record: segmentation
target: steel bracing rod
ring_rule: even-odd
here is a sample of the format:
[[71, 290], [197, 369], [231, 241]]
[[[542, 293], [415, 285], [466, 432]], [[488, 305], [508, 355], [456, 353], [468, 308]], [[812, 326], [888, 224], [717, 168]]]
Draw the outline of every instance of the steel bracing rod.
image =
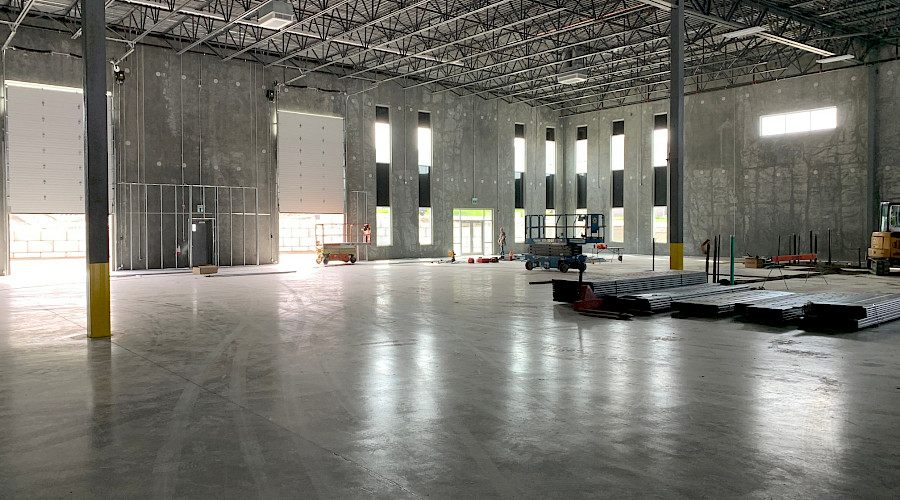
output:
[[[500, 78], [508, 77], [537, 70], [548, 67], [555, 67], [559, 65], [561, 61], [553, 61], [537, 66], [533, 66], [510, 72], [443, 89], [437, 90], [433, 93], [440, 93], [478, 85], [490, 81]], [[664, 37], [656, 37], [658, 38], [644, 40], [625, 45], [604, 48], [601, 50], [568, 59], [572, 61], [589, 58], [610, 52], [618, 52], [636, 46], [643, 45], [664, 39]], [[492, 92], [493, 91], [534, 81], [542, 80], [547, 78], [551, 75], [546, 75], [539, 78], [515, 82], [479, 91], [476, 94]], [[618, 32], [572, 44], [574, 46], [586, 43], [594, 42], [601, 40], [621, 38], [623, 34]], [[643, 26], [642, 29], [667, 25], [668, 21]], [[550, 49], [546, 52], [561, 50], [568, 47]], [[594, 66], [590, 66], [582, 69], [589, 69]]]
[[[611, 78], [604, 81], [569, 89], [564, 91], [556, 92], [519, 100], [519, 102], [545, 101], [550, 98], [605, 87], [621, 84], [635, 80], [668, 75], [668, 69], [651, 73], [639, 72], [630, 77], [622, 79]], [[668, 47], [651, 53], [614, 61], [608, 61], [597, 66], [607, 66], [611, 64], [628, 62], [636, 59], [640, 59], [646, 55], [659, 56], [671, 53]], [[642, 68], [650, 68], [665, 64], [668, 59], [661, 57], [650, 62], [642, 63]], [[562, 86], [558, 84], [529, 89], [506, 95], [512, 97], [520, 94], [538, 91], [543, 89]], [[552, 105], [585, 99], [592, 96], [583, 96], [542, 103], [546, 105]], [[691, 70], [699, 69], [705, 66], [729, 62], [729, 60], [724, 60], [695, 65], [690, 67]], [[633, 72], [633, 68], [625, 68], [601, 75], [606, 76], [616, 75], [624, 73]], [[692, 54], [691, 59], [703, 58], [704, 54]], [[762, 63], [756, 63], [741, 67], [756, 67]]]
[[[669, 82], [668, 77], [666, 79], [621, 89], [607, 93], [610, 94], [622, 94], [619, 96], [605, 97], [591, 102], [551, 108], [557, 111], [561, 111], [589, 106], [593, 106], [595, 108], [584, 111], [577, 111], [564, 116], [569, 116], [599, 109], [605, 109], [601, 106], [608, 102], [616, 102], [620, 105], [634, 104], [638, 102], [646, 102], [650, 100], [650, 94], [666, 94], [661, 99], [668, 98], [669, 90], [668, 85], [661, 85]], [[763, 71], [756, 74], [765, 73], [784, 72], [787, 68], [782, 67]], [[709, 80], [709, 82], [725, 81], [732, 82], [734, 77], [724, 77], [714, 80]], [[729, 85], [717, 87], [711, 87], [706, 92], [728, 88]], [[630, 102], [626, 102], [626, 98], [634, 96], [639, 96], [639, 100]], [[770, 79], [784, 78], [784, 75], [776, 77], [771, 77]], [[635, 92], [634, 91], [647, 88], [647, 91]], [[654, 87], [659, 86], [660, 88], [649, 90], [649, 87]]]
[[[770, 34], [765, 32], [754, 35], [755, 36], [768, 39], [772, 41], [810, 52], [822, 56], [827, 57], [835, 55], [835, 53], [805, 44], [777, 35]], [[696, 19], [730, 28], [736, 30], [747, 28], [747, 26], [731, 21], [727, 21], [720, 17], [704, 14], [701, 12], [685, 8], [685, 17]], [[672, 10], [673, 4], [666, 0], [636, 0], [669, 12]]]
[[[667, 39], [666, 35], [660, 34], [651, 39], [639, 40], [629, 44], [605, 48], [599, 51], [579, 56], [575, 59], [582, 59], [594, 57], [605, 54], [619, 52], [638, 47], [650, 45]], [[474, 96], [486, 93], [496, 93], [500, 90], [533, 82], [545, 80], [557, 75], [554, 73], [550, 73], [527, 80], [521, 80], [483, 90], [473, 91]], [[547, 67], [552, 67], [560, 63], [552, 62], [543, 65], [524, 69], [516, 72], [501, 76], [509, 76]], [[597, 67], [606, 66], [617, 61], [606, 61], [595, 65], [590, 65], [581, 69], [590, 69]], [[657, 27], [668, 24], [668, 21], [643, 26], [638, 29], [642, 31], [648, 28]], [[638, 54], [631, 57], [629, 60], [640, 59], [642, 55]], [[614, 38], [621, 35], [621, 33], [616, 33], [610, 36]], [[459, 86], [460, 88], [472, 85], [470, 84]], [[489, 81], [496, 78], [489, 78], [484, 81]], [[632, 30], [632, 34], [639, 30]]]
[[[402, 58], [384, 62], [388, 64], [397, 62], [404, 58], [416, 58], [409, 54], [415, 50], [429, 49], [428, 43], [442, 43], [452, 41], [458, 42], [460, 38], [470, 35], [472, 29], [488, 29], [496, 27], [493, 23], [496, 17], [502, 18], [503, 13], [493, 15], [488, 19], [476, 19], [472, 21], [475, 26], [465, 26], [465, 28], [461, 28], [457, 25], [453, 30], [446, 32], [438, 31], [434, 37], [426, 39], [421, 43], [407, 49]], [[519, 8], [519, 12], [525, 12], [525, 2], [527, 1], [529, 8], [534, 6], [549, 7], [553, 7], [539, 0], [518, 0]], [[444, 61], [436, 67], [448, 65], [464, 66], [459, 62], [470, 58], [471, 55], [463, 57], [454, 57], [448, 61]], [[353, 64], [359, 66], [364, 66], [367, 62], [364, 58]], [[507, 48], [520, 44], [518, 42], [506, 46]], [[430, 59], [423, 57], [418, 57], [418, 59]], [[570, 13], [574, 16], [579, 15], [576, 13]]]
[[732, 3], [738, 5], [742, 4], [775, 16], [791, 20], [800, 24], [814, 28], [825, 33], [836, 34], [845, 34], [848, 32], [840, 27], [825, 23], [813, 18], [802, 15], [795, 11], [786, 10], [785, 5], [776, 3], [769, 0], [752, 0], [750, 3], [745, 0], [731, 0]]
[[381, 42], [374, 46], [363, 49], [353, 54], [349, 54], [313, 68], [287, 81], [286, 83], [291, 83], [313, 72], [318, 71], [352, 58], [357, 57], [386, 46], [414, 36], [434, 30], [448, 24], [473, 16], [490, 9], [496, 8], [513, 0], [501, 0], [482, 7], [478, 9], [464, 12], [450, 19], [445, 20], [399, 37]]
[[[398, 42], [416, 35], [431, 31], [441, 26], [458, 21], [506, 3], [513, 0], [501, 0], [501, 1], [481, 7], [475, 10], [463, 12], [455, 17], [432, 25], [427, 26], [416, 31], [408, 33], [398, 38], [389, 38], [353, 54], [347, 54], [337, 59], [333, 59], [312, 69], [308, 70], [289, 80], [285, 83], [291, 83], [304, 77], [311, 73], [331, 66], [360, 55], [373, 51], [379, 51], [402, 55], [404, 55], [404, 51], [399, 48]], [[441, 62], [447, 64], [460, 64], [455, 61], [444, 61], [438, 58], [429, 56], [421, 56], [419, 59], [429, 60]], [[387, 45], [398, 45], [398, 49], [388, 49]], [[431, 19], [439, 19], [444, 17], [444, 15], [439, 15]], [[304, 50], [311, 50], [317, 47], [310, 47]], [[327, 42], [317, 44], [320, 46], [327, 44]], [[359, 43], [359, 47], [367, 44]], [[291, 67], [291, 69], [300, 69], [296, 68]]]
[[10, 27], [10, 32], [3, 45], [0, 51], [5, 52], [11, 44], [12, 40], [16, 34], [18, 28], [29, 12], [34, 4], [34, 0], [27, 0], [16, 19]]
[[299, 21], [290, 24], [259, 40], [224, 58], [223, 60], [227, 61], [257, 47], [266, 43], [275, 38], [284, 34], [295, 27], [311, 22], [334, 10], [357, 0], [342, 0], [319, 11]]
[[[359, 75], [363, 73], [372, 72], [388, 66], [392, 66], [398, 63], [438, 50], [456, 45], [463, 42], [479, 38], [501, 30], [507, 29], [518, 25], [534, 21], [538, 19], [558, 13], [567, 10], [563, 8], [559, 8], [544, 12], [528, 18], [518, 20], [484, 31], [477, 33], [418, 52], [414, 54], [390, 61], [340, 77], [345, 78]], [[390, 77], [388, 80], [394, 79]]]
[[[434, 92], [444, 92], [450, 90], [455, 90], [460, 88], [469, 87], [485, 81], [489, 81], [506, 76], [510, 76], [514, 73], [507, 73], [503, 75], [498, 75], [480, 80], [442, 89]], [[476, 92], [476, 94], [481, 93], [487, 93], [492, 92], [496, 93], [497, 90], [504, 88], [520, 85], [529, 81], [520, 81], [489, 89], [484, 89], [484, 91]], [[554, 62], [540, 66], [528, 68], [522, 71], [515, 72], [515, 74], [526, 72], [532, 69], [554, 66]], [[536, 78], [530, 81], [538, 81], [547, 79], [555, 75], [546, 75], [540, 78]], [[592, 57], [595, 54], [587, 54], [578, 58]], [[428, 84], [428, 81], [426, 81], [416, 85], [423, 85]], [[646, 30], [648, 26], [645, 26], [638, 29]], [[636, 29], [632, 27], [628, 32], [632, 32]], [[466, 73], [470, 73], [478, 70], [471, 70]]]
[[269, 2], [262, 2], [239, 15], [218, 28], [212, 31], [203, 37], [194, 41], [184, 48], [176, 53], [181, 55], [198, 46], [214, 38], [240, 21], [254, 14]]
[[[623, 33], [617, 32], [612, 34], [592, 36], [586, 39], [528, 54], [490, 64], [469, 69], [461, 73], [447, 74], [438, 78], [427, 78], [409, 88], [430, 84], [452, 78], [457, 78], [474, 73], [488, 73], [487, 70], [500, 66], [506, 66], [517, 62], [535, 58], [604, 39], [622, 37]], [[588, 19], [557, 29], [551, 29], [536, 36], [493, 47], [455, 59], [455, 61], [462, 61], [482, 56], [496, 52], [501, 52], [522, 45], [532, 44], [540, 40], [573, 31], [580, 30], [632, 13], [627, 9], [599, 18]], [[496, 79], [534, 70], [547, 65], [558, 65], [560, 61], [552, 61], [543, 65], [524, 68], [520, 70], [498, 74], [492, 77], [482, 78], [463, 84], [434, 91], [440, 93], [474, 85]], [[386, 79], [381, 82], [391, 81], [406, 76], [432, 71], [448, 65], [445, 63], [425, 67]], [[575, 60], [590, 57], [590, 53], [570, 59]]]
[[[793, 50], [794, 56], [786, 61], [782, 61], [782, 66], [775, 68], [768, 68], [764, 70], [754, 70], [751, 74], [766, 74], [781, 71], [782, 73], [787, 71], [793, 60], [803, 55], [800, 51]], [[613, 93], [651, 87], [667, 83], [670, 79], [666, 79], [649, 82], [645, 82], [640, 85], [630, 87], [622, 89], [615, 89], [606, 93]], [[602, 99], [589, 102], [554, 108], [558, 110], [575, 109], [580, 107], [589, 106], [615, 99]], [[643, 80], [650, 76], [668, 76], [668, 71], [657, 72], [657, 75], [641, 75], [628, 79], [631, 80]], [[734, 81], [734, 76], [707, 81], [709, 82], [725, 80]], [[735, 70], [749, 68], [753, 68], [759, 65], [750, 65], [740, 68], [735, 68]], [[696, 81], [706, 74], [693, 75]], [[588, 99], [596, 96], [585, 96], [573, 100]], [[568, 99], [557, 103], [568, 103], [574, 99]], [[652, 91], [657, 92], [664, 90], [668, 93], [668, 88], [663, 88], [665, 89]], [[792, 49], [786, 47], [781, 49], [783, 51], [788, 51]], [[794, 76], [806, 74], [801, 71]], [[783, 74], [776, 78], [784, 78]]]
[[170, 19], [174, 16], [179, 14], [178, 10], [179, 11], [187, 7], [187, 5], [193, 0], [185, 0], [180, 6], [174, 9], [167, 14], [163, 17], [158, 20], [155, 24], [130, 41], [131, 43], [135, 44], [139, 42], [158, 28], [162, 24]]
[[[517, 41], [493, 47], [461, 57], [454, 59], [453, 62], [458, 62], [475, 58], [489, 54], [506, 50], [510, 48], [533, 43], [541, 39], [556, 35], [566, 31], [585, 27], [591, 24], [596, 24], [600, 22], [599, 20], [590, 20], [587, 24], [569, 28], [551, 33], [547, 33], [534, 37], [521, 39]], [[408, 77], [440, 68], [449, 65], [448, 61], [437, 64], [409, 71], [383, 79], [381, 83], [392, 81], [401, 78]], [[432, 83], [434, 80], [427, 79], [427, 76], [422, 83]], [[474, 70], [480, 70], [484, 71], [485, 68], [477, 68]], [[513, 73], [507, 73], [508, 76]], [[559, 64], [558, 60], [555, 64]], [[519, 71], [514, 72], [519, 74]], [[528, 59], [526, 57], [521, 59]]]
[[823, 12], [813, 14], [822, 19], [833, 18], [839, 18], [845, 14], [854, 14], [863, 11], [882, 10], [886, 6], [897, 7], [897, 4], [893, 2], [887, 3], [883, 0], [866, 0], [862, 1], [854, 1], [841, 8], [833, 9]]
[[[732, 76], [720, 78], [707, 78], [706, 84], [727, 80], [729, 85], [734, 83], [735, 78], [734, 71], [746, 69], [752, 70], [742, 76], [754, 76], [754, 83], [757, 75], [773, 75], [762, 80], [764, 81], [785, 77], [785, 72], [798, 60], [802, 57], [810, 59], [814, 57], [791, 48], [775, 44], [767, 45], [769, 55], [774, 49], [774, 58], [779, 60], [781, 66], [773, 68], [769, 67], [764, 70], [755, 69], [762, 64], [754, 64], [715, 72], [698, 74], [694, 76], [698, 90], [704, 77], [708, 77], [714, 73], [719, 75], [723, 71], [732, 71]], [[589, 102], [554, 108], [558, 110], [575, 109], [587, 106], [601, 105], [609, 101], [620, 101], [624, 98], [602, 98]], [[628, 91], [638, 89], [649, 88], [666, 83], [667, 79], [650, 82], [645, 82], [640, 85], [621, 89], [615, 89], [604, 93], [609, 94], [625, 91], [627, 96]], [[795, 68], [796, 73], [787, 77], [804, 75], [818, 67], [813, 63], [805, 69], [799, 66]], [[556, 103], [567, 103], [573, 100], [587, 99], [595, 96], [585, 96], [583, 97], [563, 100]], [[645, 80], [649, 75], [638, 75], [629, 80]], [[660, 90], [647, 91], [650, 93], [669, 92], [667, 87]], [[658, 76], [668, 75], [668, 71], [658, 72]], [[779, 76], [774, 76], [775, 72], [781, 72]], [[784, 54], [792, 54], [787, 59]], [[548, 106], [554, 106], [551, 102]]]
[[[586, 86], [582, 86], [559, 92], [537, 96], [524, 100], [520, 102], [543, 101], [550, 98], [577, 92], [582, 92], [598, 88], [609, 87], [630, 81], [652, 77], [668, 75], [668, 69], [652, 73], [639, 72], [628, 78], [622, 79], [611, 78], [604, 81]], [[718, 61], [709, 61], [689, 67], [690, 70], [697, 70], [709, 65], [726, 64], [733, 60], [726, 57]], [[580, 97], [568, 98], [557, 101], [545, 102], [545, 105], [554, 105], [593, 97], [589, 95]], [[661, 57], [652, 61], [645, 62], [641, 67], [650, 68], [665, 64], [666, 58]], [[609, 73], [605, 73], [603, 76], [615, 75], [632, 71], [630, 67]], [[730, 70], [727, 68], [721, 68], [716, 70], [693, 76], [701, 76]], [[640, 59], [641, 55], [630, 58], [606, 63], [606, 65], [619, 62], [628, 62], [635, 59]], [[648, 55], [661, 55], [669, 53], [668, 47]], [[702, 59], [705, 54], [701, 53], [696, 53], [686, 59]], [[762, 65], [765, 63], [751, 63], [740, 68], [754, 68]], [[769, 43], [771, 47], [783, 47], [769, 42], [759, 42], [763, 43]], [[529, 89], [520, 93], [525, 93], [541, 89]], [[784, 47], [782, 50], [796, 50]], [[558, 86], [558, 84], [549, 86], [549, 87]], [[509, 94], [513, 96], [517, 94]]]
[[366, 28], [382, 23], [386, 20], [427, 4], [433, 0], [421, 0], [403, 8], [390, 12], [379, 17], [359, 25], [333, 36], [329, 35], [317, 43], [307, 47], [302, 47], [276, 60], [266, 64], [266, 67], [270, 67], [286, 61], [303, 53], [314, 50], [332, 42], [327, 38], [336, 38], [345, 36]]
[[[534, 53], [527, 54], [476, 68], [466, 70], [460, 73], [449, 74], [438, 78], [432, 78], [406, 88], [413, 88], [436, 83], [451, 78], [458, 78], [474, 73], [485, 72], [496, 67], [509, 65], [519, 61], [531, 59], [587, 44], [602, 39], [621, 37], [623, 33], [614, 33], [603, 35], [598, 38], [590, 38], [567, 44], [553, 47]], [[510, 72], [499, 75], [436, 91], [432, 93], [438, 93], [477, 84], [510, 75]], [[632, 9], [641, 10], [649, 6], [638, 6], [622, 10], [602, 17], [601, 21], [608, 21], [613, 18], [629, 14]], [[486, 54], [496, 49], [492, 49], [475, 54], [475, 56]], [[428, 67], [429, 72], [438, 66]], [[534, 41], [544, 36], [529, 39]], [[559, 64], [558, 60], [550, 64]], [[526, 71], [532, 68], [527, 68], [522, 71]], [[583, 29], [586, 26], [578, 26]], [[504, 45], [503, 49], [509, 48]]]
[[[543, 104], [547, 106], [559, 110], [571, 109], [598, 104], [622, 99], [615, 97], [602, 97], [611, 94], [624, 93], [628, 96], [630, 91], [659, 86], [662, 88], [650, 92], [668, 92], [669, 87], [665, 85], [670, 81], [669, 71], [663, 71], [653, 74], [645, 74], [624, 80], [618, 80], [614, 83], [622, 83], [635, 80], [642, 80], [643, 83], [627, 87], [622, 87], [600, 92], [601, 98], [590, 102], [577, 104], [571, 102], [596, 97], [596, 95], [585, 96], [573, 99], [569, 99]], [[732, 73], [749, 69], [754, 71], [740, 74], [746, 76], [754, 74], [764, 74], [785, 71], [787, 67], [781, 67], [762, 70], [754, 70], [758, 65], [752, 64], [731, 69]], [[710, 78], [707, 82], [725, 81], [733, 81], [736, 77], [733, 73], [730, 77]], [[709, 73], [688, 76], [695, 80], [695, 85], [699, 85], [700, 80], [704, 77], [709, 75]], [[646, 78], [651, 76], [660, 78], [652, 81], [646, 81]], [[557, 106], [558, 104], [568, 104], [567, 106]], [[606, 86], [610, 88], [611, 84]]]

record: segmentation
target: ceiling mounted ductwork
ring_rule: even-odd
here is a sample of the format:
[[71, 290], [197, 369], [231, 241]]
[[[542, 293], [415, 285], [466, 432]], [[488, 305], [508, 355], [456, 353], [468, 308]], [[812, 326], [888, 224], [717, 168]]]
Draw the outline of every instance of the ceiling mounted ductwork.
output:
[[561, 84], [572, 85], [582, 83], [587, 80], [588, 76], [583, 67], [583, 62], [578, 51], [573, 48], [563, 50], [563, 58], [557, 78], [557, 82]]

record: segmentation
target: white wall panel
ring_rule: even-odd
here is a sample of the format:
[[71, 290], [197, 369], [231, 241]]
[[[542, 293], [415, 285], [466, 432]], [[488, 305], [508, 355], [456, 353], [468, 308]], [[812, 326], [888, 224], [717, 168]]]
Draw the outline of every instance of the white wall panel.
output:
[[303, 213], [320, 214], [344, 212], [344, 143], [343, 122], [342, 118], [278, 111], [278, 177], [279, 211], [287, 213]]

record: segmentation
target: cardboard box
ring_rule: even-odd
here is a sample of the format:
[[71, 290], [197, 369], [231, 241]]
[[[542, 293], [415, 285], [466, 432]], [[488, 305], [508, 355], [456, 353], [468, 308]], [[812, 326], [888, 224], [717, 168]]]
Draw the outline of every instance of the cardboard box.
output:
[[195, 266], [192, 270], [193, 274], [198, 274], [202, 275], [207, 274], [214, 274], [218, 272], [218, 266], [212, 265], [202, 265], [200, 266]]
[[766, 265], [766, 260], [759, 258], [745, 257], [744, 264], [745, 268], [762, 268]]

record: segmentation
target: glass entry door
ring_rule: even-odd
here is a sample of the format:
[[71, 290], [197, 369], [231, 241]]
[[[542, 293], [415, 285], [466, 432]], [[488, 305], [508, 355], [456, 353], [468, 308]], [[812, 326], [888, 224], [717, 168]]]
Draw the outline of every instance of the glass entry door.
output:
[[482, 222], [466, 221], [461, 221], [461, 254], [483, 254], [483, 226]]
[[454, 252], [459, 255], [488, 255], [493, 252], [492, 219], [491, 210], [466, 210], [456, 209], [454, 213], [453, 225], [454, 235]]

